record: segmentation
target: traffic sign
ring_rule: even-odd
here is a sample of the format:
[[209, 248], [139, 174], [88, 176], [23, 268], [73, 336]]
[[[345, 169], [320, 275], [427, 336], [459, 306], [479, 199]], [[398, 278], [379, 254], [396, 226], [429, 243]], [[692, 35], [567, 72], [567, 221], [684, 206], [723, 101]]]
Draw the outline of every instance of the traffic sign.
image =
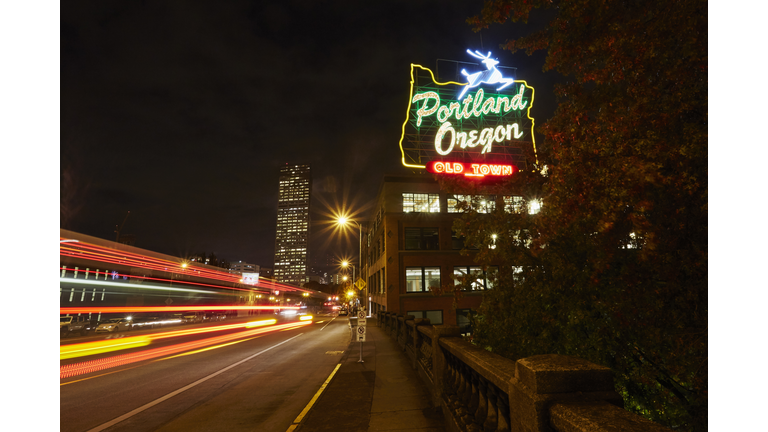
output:
[[362, 310], [358, 312], [357, 317], [358, 318], [357, 323], [358, 326], [366, 326], [366, 312], [363, 310]]
[[365, 342], [366, 340], [366, 331], [367, 327], [365, 326], [357, 326], [356, 331], [357, 337], [357, 341], [361, 342]]
[[355, 286], [360, 290], [364, 289], [366, 285], [366, 283], [362, 278], [358, 278], [356, 282], [355, 281]]

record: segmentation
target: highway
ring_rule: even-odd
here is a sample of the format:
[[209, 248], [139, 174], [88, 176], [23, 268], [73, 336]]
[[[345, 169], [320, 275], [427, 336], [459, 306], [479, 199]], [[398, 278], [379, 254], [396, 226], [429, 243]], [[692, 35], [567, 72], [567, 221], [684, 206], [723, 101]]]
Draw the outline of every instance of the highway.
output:
[[[125, 341], [128, 349], [60, 360], [62, 370], [71, 370], [60, 381], [60, 430], [64, 432], [99, 431], [240, 431], [286, 431], [332, 373], [351, 341], [347, 317], [317, 315], [310, 321], [244, 327], [246, 319], [202, 325], [189, 325], [157, 330], [128, 331], [116, 337], [101, 335], [61, 340], [62, 347], [88, 346], [84, 342], [105, 344]], [[237, 327], [206, 333], [175, 334], [180, 330], [197, 330], [226, 325]], [[93, 370], [78, 368], [91, 365]], [[110, 363], [111, 359], [128, 359]], [[260, 318], [252, 315], [251, 322]]]

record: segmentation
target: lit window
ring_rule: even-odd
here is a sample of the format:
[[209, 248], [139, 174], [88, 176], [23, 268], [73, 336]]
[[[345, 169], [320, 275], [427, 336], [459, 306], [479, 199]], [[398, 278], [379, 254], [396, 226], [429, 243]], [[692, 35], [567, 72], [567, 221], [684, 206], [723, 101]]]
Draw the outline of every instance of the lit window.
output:
[[454, 281], [455, 285], [461, 285], [459, 278], [464, 278], [465, 282], [468, 275], [469, 276], [470, 290], [477, 290], [492, 289], [497, 278], [498, 274], [498, 266], [489, 266], [485, 272], [481, 266], [463, 266], [461, 267], [454, 267]]
[[402, 193], [403, 201], [403, 212], [407, 213], [414, 212], [440, 212], [439, 194], [428, 194]]
[[495, 208], [495, 196], [471, 195], [454, 195], [448, 197], [447, 201], [448, 213], [454, 213], [463, 212], [458, 207], [461, 202], [469, 204], [471, 209], [472, 209], [479, 213], [491, 213]]
[[406, 267], [406, 292], [423, 292], [428, 291], [428, 288], [440, 288], [440, 267]]

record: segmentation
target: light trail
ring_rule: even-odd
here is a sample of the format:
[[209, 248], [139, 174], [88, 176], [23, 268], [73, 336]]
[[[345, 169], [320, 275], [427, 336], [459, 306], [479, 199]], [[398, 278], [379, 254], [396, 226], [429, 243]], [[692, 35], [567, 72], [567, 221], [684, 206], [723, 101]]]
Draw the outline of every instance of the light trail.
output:
[[105, 314], [112, 313], [134, 313], [157, 312], [180, 312], [203, 311], [224, 311], [247, 310], [299, 310], [300, 306], [237, 306], [233, 305], [221, 306], [207, 305], [209, 306], [145, 306], [123, 307], [60, 307], [60, 315], [84, 313], [101, 313]]
[[310, 324], [310, 320], [305, 322], [289, 323], [265, 328], [261, 328], [225, 335], [163, 347], [99, 359], [86, 362], [76, 363], [60, 366], [60, 379], [94, 372], [119, 366], [164, 356], [176, 354], [190, 350], [199, 349], [211, 345], [220, 344], [238, 339], [250, 337], [269, 332], [293, 329]]
[[200, 290], [188, 288], [176, 288], [167, 286], [155, 285], [135, 284], [120, 282], [109, 282], [94, 280], [60, 278], [60, 283], [87, 285], [105, 287], [123, 287], [135, 289], [158, 290], [163, 290], [185, 292], [191, 292], [213, 294], [221, 294], [220, 292], [205, 290]]
[[[231, 283], [240, 283], [240, 277], [224, 271], [219, 271], [195, 266], [196, 262], [184, 262], [188, 266], [182, 266], [182, 261], [171, 261], [104, 247], [82, 242], [72, 239], [65, 239], [60, 237], [60, 255], [90, 260], [98, 262], [123, 265], [167, 272], [183, 274], [187, 276], [206, 278]], [[274, 281], [264, 280], [255, 286], [262, 286], [267, 288], [287, 291], [312, 292], [308, 290], [283, 284]], [[137, 277], [130, 275], [122, 275], [130, 277]], [[183, 284], [184, 281], [177, 281]]]
[[221, 325], [199, 328], [163, 332], [154, 334], [107, 340], [60, 345], [60, 359], [64, 359], [82, 357], [102, 353], [145, 346], [156, 340], [222, 331], [228, 330], [247, 329], [276, 324], [277, 319], [269, 319], [235, 324]]

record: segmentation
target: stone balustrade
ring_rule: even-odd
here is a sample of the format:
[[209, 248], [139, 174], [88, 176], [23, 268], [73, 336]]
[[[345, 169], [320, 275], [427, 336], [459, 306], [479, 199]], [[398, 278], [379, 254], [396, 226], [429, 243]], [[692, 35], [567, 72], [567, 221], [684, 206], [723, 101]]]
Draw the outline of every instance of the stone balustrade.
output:
[[659, 432], [672, 430], [623, 409], [623, 400], [614, 390], [612, 372], [607, 368], [576, 357], [561, 355], [539, 355], [513, 361], [470, 344], [461, 337], [457, 326], [441, 325], [432, 326], [428, 320], [383, 311], [377, 317], [380, 328], [396, 340], [432, 394], [432, 403], [441, 408], [452, 431], [577, 432], [597, 431], [636, 432], [644, 431]]

